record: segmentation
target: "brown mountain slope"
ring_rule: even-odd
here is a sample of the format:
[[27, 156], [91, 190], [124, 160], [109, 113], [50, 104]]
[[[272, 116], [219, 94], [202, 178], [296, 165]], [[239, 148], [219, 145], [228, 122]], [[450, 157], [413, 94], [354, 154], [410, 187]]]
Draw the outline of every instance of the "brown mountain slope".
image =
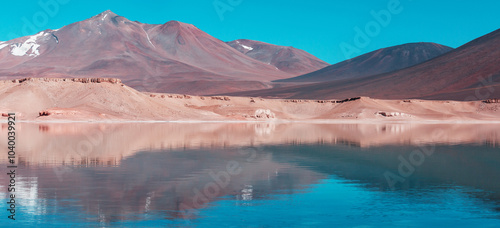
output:
[[360, 78], [367, 76], [390, 72], [419, 64], [453, 50], [453, 48], [433, 43], [411, 43], [380, 49], [343, 62], [326, 67], [320, 70], [296, 77], [288, 79], [276, 80], [279, 82], [320, 82], [344, 79]]
[[292, 75], [300, 75], [312, 72], [328, 66], [329, 64], [302, 50], [291, 47], [279, 46], [258, 41], [241, 39], [236, 41], [227, 42], [227, 44], [244, 54], [252, 58], [276, 67], [280, 70], [290, 73]]
[[500, 29], [470, 42], [448, 53], [426, 62], [412, 67], [389, 73], [371, 76], [359, 79], [349, 79], [331, 82], [313, 84], [239, 93], [232, 95], [245, 96], [280, 97], [294, 98], [335, 99], [357, 96], [367, 96], [375, 98], [393, 99], [414, 98], [464, 100], [481, 100], [500, 96]]
[[[107, 11], [89, 19], [65, 26], [57, 30], [47, 30], [34, 35], [0, 43], [0, 79], [12, 79], [26, 77], [113, 77], [120, 78], [125, 83], [137, 89], [145, 91], [178, 92], [196, 94], [202, 94], [267, 88], [270, 81], [294, 76], [275, 67], [249, 57], [192, 25], [171, 21], [161, 25], [152, 25], [128, 20], [109, 11]], [[198, 82], [208, 82], [201, 87]]]

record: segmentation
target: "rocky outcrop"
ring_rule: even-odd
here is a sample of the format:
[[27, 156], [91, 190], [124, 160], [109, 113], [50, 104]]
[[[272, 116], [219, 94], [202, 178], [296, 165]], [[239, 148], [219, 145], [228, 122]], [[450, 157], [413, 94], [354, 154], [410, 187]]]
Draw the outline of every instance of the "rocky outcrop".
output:
[[395, 112], [386, 112], [380, 111], [375, 114], [385, 117], [411, 117], [411, 115], [405, 113]]
[[104, 83], [121, 84], [121, 80], [116, 78], [24, 78], [22, 79], [7, 80], [3, 82], [10, 82], [8, 81], [15, 83], [34, 82], [38, 81], [49, 82], [64, 82], [68, 81], [83, 83]]
[[[352, 97], [354, 98], [349, 98], [342, 100], [316, 100], [313, 102], [319, 103], [323, 103], [321, 104], [328, 103], [337, 103], [339, 104], [352, 101], [360, 100], [362, 98], [360, 97]], [[309, 102], [312, 100], [307, 100], [289, 99], [285, 99], [284, 102], [299, 103]]]
[[267, 109], [258, 109], [257, 111], [256, 109], [254, 116], [258, 119], [273, 119], [277, 117], [275, 115], [271, 110]]
[[52, 114], [47, 110], [48, 111], [40, 111], [39, 114], [40, 118], [42, 116], [48, 116]]
[[500, 99], [496, 98], [494, 99], [488, 99], [483, 101], [483, 103], [489, 103], [487, 104], [496, 103], [500, 103]]
[[60, 115], [74, 115], [80, 112], [76, 110], [67, 109], [53, 108], [52, 109], [44, 110], [39, 112], [39, 117], [47, 116]]
[[290, 103], [288, 102], [293, 103], [299, 103], [308, 102], [308, 100], [304, 100], [290, 99], [289, 99], [282, 100], [285, 102]]
[[230, 101], [230, 98], [226, 96], [222, 97], [223, 96], [214, 96], [210, 98], [213, 100], [217, 100], [226, 101]]
[[362, 98], [360, 97], [353, 97], [355, 98], [350, 98], [342, 100], [338, 100], [334, 102], [336, 103], [343, 103], [353, 101], [359, 100]]

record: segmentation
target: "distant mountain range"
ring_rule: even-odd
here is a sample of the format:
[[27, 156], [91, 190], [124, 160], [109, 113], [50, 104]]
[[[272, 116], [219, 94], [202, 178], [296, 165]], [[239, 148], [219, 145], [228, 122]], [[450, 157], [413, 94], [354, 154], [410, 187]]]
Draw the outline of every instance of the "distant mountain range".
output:
[[[411, 67], [383, 74], [377, 74], [360, 78], [352, 77], [348, 79], [302, 85], [298, 85], [265, 90], [237, 93], [232, 95], [249, 96], [256, 96], [280, 98], [304, 98], [319, 99], [344, 98], [358, 96], [367, 96], [375, 98], [390, 99], [418, 98], [452, 100], [480, 100], [500, 97], [500, 29], [474, 40], [454, 50], [433, 59]], [[306, 75], [295, 79], [308, 78]], [[335, 79], [335, 75], [326, 75]]]
[[472, 96], [483, 99], [475, 94], [477, 88], [487, 87], [488, 97], [500, 95], [498, 84], [499, 74], [499, 30], [456, 49], [433, 43], [414, 43], [385, 48], [339, 63], [331, 65], [302, 50], [244, 39], [225, 42], [211, 36], [192, 25], [172, 20], [164, 24], [146, 24], [129, 20], [110, 11], [106, 11], [89, 19], [71, 24], [56, 30], [46, 30], [31, 36], [23, 37], [0, 43], [0, 79], [16, 79], [28, 77], [78, 78], [99, 77], [120, 78], [125, 84], [141, 91], [177, 93], [198, 95], [217, 94], [287, 98], [306, 98], [321, 99], [365, 96], [394, 99], [405, 98], [452, 99], [468, 99]]
[[278, 46], [257, 41], [241, 39], [229, 42], [227, 44], [248, 56], [252, 58], [276, 67], [280, 70], [295, 75], [301, 75], [329, 66], [329, 64], [302, 50], [291, 47]]
[[279, 82], [322, 82], [343, 79], [351, 79], [360, 78], [366, 76], [390, 72], [412, 66], [424, 62], [453, 50], [453, 48], [433, 43], [411, 43], [380, 49], [343, 62], [326, 67], [320, 70], [296, 77], [293, 78], [277, 80]]

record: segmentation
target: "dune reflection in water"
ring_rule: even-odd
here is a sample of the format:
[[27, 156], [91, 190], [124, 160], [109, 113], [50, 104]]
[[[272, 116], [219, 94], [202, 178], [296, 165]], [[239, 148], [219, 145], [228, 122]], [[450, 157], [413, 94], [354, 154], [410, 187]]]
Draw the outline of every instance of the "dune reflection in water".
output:
[[[20, 191], [20, 201], [24, 201], [26, 217], [38, 218], [53, 215], [56, 211], [85, 224], [101, 223], [108, 224], [122, 221], [197, 219], [205, 208], [217, 207], [218, 201], [225, 199], [237, 201], [236, 207], [258, 207], [263, 201], [276, 199], [276, 194], [291, 196], [312, 191], [314, 187], [326, 181], [334, 180], [344, 186], [354, 185], [369, 192], [373, 191], [392, 194], [384, 174], [389, 171], [397, 174], [401, 156], [408, 158], [413, 150], [422, 145], [431, 145], [436, 148], [434, 154], [428, 157], [404, 183], [398, 184], [394, 190], [404, 195], [413, 194], [419, 195], [418, 191], [425, 189], [422, 193], [432, 195], [432, 191], [438, 192], [442, 189], [453, 190], [458, 186], [467, 189], [467, 197], [478, 199], [487, 204], [489, 216], [499, 217], [500, 185], [494, 180], [500, 177], [498, 145], [500, 128], [494, 125], [459, 125], [403, 124], [343, 125], [315, 124], [235, 123], [227, 124], [215, 123], [191, 124], [183, 123], [157, 124], [72, 124], [18, 124], [17, 129], [18, 133], [17, 150], [19, 155], [20, 173], [18, 179]], [[2, 175], [0, 181], [3, 190], [7, 179]], [[0, 138], [0, 147], [6, 147], [5, 137]], [[6, 131], [6, 126], [2, 124], [2, 136]], [[7, 198], [6, 191], [2, 190], [2, 198]], [[0, 162], [5, 165], [6, 159], [1, 156]], [[357, 208], [367, 214], [367, 209]], [[326, 205], [333, 202], [326, 199]], [[390, 202], [389, 198], [381, 200]]]

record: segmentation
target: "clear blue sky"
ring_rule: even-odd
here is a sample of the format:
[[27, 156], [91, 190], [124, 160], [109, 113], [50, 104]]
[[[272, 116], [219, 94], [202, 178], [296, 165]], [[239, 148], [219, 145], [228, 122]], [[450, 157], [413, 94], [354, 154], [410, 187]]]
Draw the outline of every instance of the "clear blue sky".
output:
[[[22, 28], [27, 22], [34, 23], [34, 15], [39, 22], [33, 24], [37, 30], [55, 29], [74, 22], [86, 19], [108, 9], [131, 20], [135, 20], [145, 23], [162, 24], [173, 19], [192, 24], [217, 38], [226, 41], [243, 38], [258, 40], [279, 45], [292, 46], [305, 50], [330, 63], [335, 63], [350, 57], [341, 50], [341, 44], [348, 44], [356, 48], [357, 55], [385, 47], [412, 42], [435, 42], [455, 48], [471, 40], [500, 28], [500, 19], [499, 15], [500, 1], [496, 0], [479, 1], [433, 0], [399, 0], [400, 4], [387, 25], [382, 27], [369, 12], [388, 9], [388, 3], [395, 0], [356, 0], [346, 1], [326, 0], [322, 1], [248, 0], [150, 0], [135, 1], [57, 0], [3, 1], [0, 17], [0, 40], [6, 41], [13, 36], [30, 35], [22, 33]], [[372, 25], [372, 35], [369, 42], [364, 41], [361, 46], [354, 42], [357, 27], [364, 31], [366, 25]], [[58, 4], [58, 10], [49, 16], [39, 2], [59, 2], [66, 4]], [[214, 6], [216, 1], [221, 10], [226, 9], [221, 18]], [[375, 22], [381, 27], [377, 32]]]

